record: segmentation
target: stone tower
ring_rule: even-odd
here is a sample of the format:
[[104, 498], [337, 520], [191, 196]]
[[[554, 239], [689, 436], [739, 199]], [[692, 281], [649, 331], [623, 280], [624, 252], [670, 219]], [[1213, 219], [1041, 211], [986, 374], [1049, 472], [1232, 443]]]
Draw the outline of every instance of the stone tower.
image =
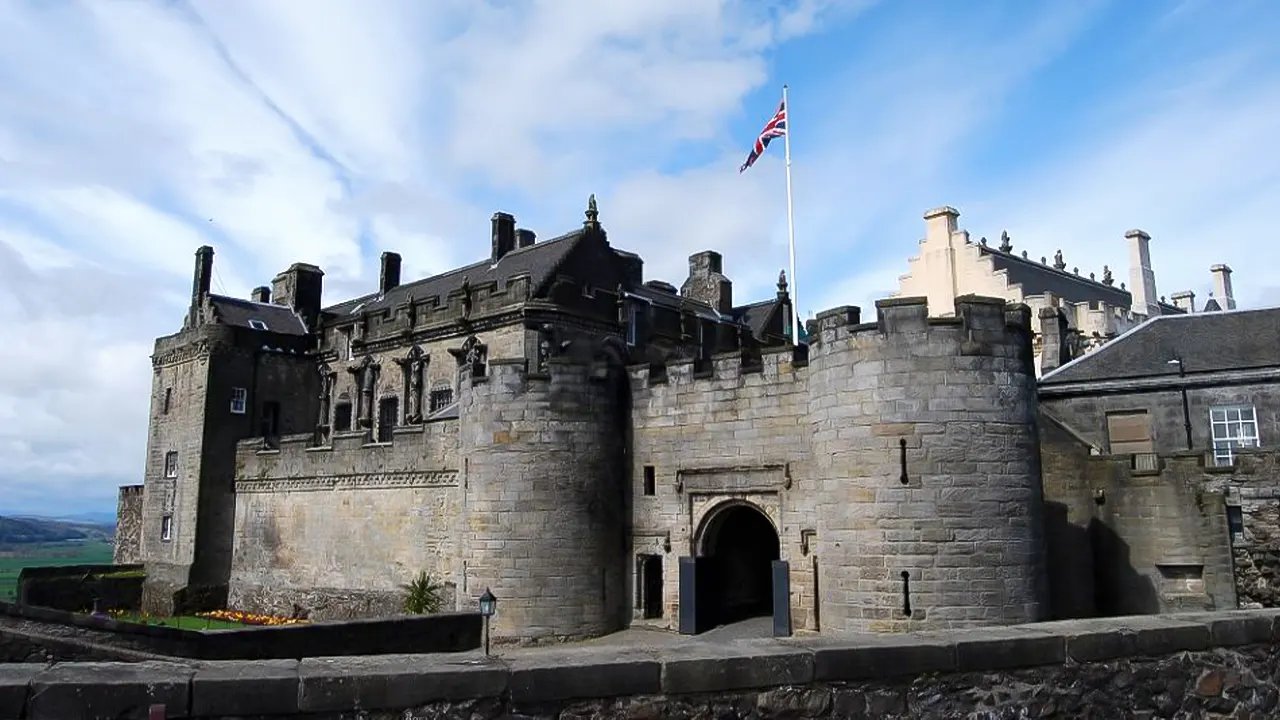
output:
[[577, 638], [602, 635], [622, 628], [627, 604], [622, 550], [624, 514], [620, 381], [603, 363], [555, 356], [545, 361], [543, 372], [526, 371], [526, 360], [494, 360], [483, 369], [464, 362], [459, 409], [459, 446], [464, 476], [463, 521], [458, 542], [465, 562], [461, 587], [464, 606], [474, 607], [477, 598], [489, 587], [500, 602], [492, 628], [495, 637], [518, 637], [528, 640]]
[[926, 298], [903, 298], [877, 302], [877, 325], [860, 325], [857, 308], [839, 308], [817, 316], [810, 359], [809, 407], [816, 478], [817, 534], [822, 562], [820, 609], [824, 628], [852, 631], [897, 631], [1022, 623], [1044, 619], [1047, 613], [1047, 579], [1042, 532], [1043, 503], [1035, 420], [1036, 392], [1027, 307], [999, 299], [966, 296], [955, 299], [955, 317], [929, 318]]

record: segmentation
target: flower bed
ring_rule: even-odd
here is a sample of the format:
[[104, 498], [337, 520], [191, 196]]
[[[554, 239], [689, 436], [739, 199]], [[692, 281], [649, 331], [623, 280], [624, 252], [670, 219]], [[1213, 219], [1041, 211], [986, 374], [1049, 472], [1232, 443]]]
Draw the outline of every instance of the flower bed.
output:
[[263, 615], [231, 610], [219, 610], [210, 612], [196, 613], [197, 617], [249, 626], [276, 626], [306, 624], [307, 620], [299, 618]]

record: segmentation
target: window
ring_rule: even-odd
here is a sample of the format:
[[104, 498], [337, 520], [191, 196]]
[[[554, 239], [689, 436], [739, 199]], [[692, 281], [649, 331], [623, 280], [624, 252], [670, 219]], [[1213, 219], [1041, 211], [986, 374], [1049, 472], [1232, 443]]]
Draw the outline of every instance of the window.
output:
[[348, 431], [352, 429], [353, 410], [352, 405], [349, 401], [339, 403], [335, 406], [334, 419], [334, 430], [339, 432], [344, 431]]
[[650, 465], [643, 466], [643, 494], [647, 496], [652, 496], [656, 494], [656, 478], [655, 467]]
[[172, 535], [173, 519], [171, 515], [165, 515], [162, 517], [161, 528], [161, 540], [167, 542], [172, 539]]
[[168, 414], [171, 408], [172, 392], [172, 388], [165, 388], [164, 393], [162, 407], [162, 414]]
[[1260, 445], [1255, 408], [1248, 405], [1214, 407], [1210, 409], [1210, 416], [1215, 465], [1233, 465], [1236, 449], [1257, 447]]
[[234, 387], [232, 391], [230, 411], [234, 414], [245, 414], [247, 403], [247, 390], [244, 388]]
[[280, 433], [280, 423], [281, 407], [279, 402], [275, 401], [263, 402], [262, 413], [260, 420], [260, 436], [267, 439], [275, 439]]
[[443, 386], [432, 390], [429, 397], [429, 412], [434, 413], [444, 409], [453, 403], [453, 391], [451, 387]]
[[176, 478], [178, 474], [178, 470], [177, 466], [178, 460], [178, 453], [175, 451], [169, 451], [165, 454], [164, 463], [164, 476], [167, 478]]
[[393, 431], [398, 423], [399, 408], [398, 398], [392, 397], [380, 398], [377, 431], [377, 442], [388, 443], [392, 441]]
[[628, 304], [628, 322], [626, 342], [629, 346], [636, 346], [638, 334], [639, 308], [635, 303]]
[[249, 319], [248, 322], [248, 326], [252, 329], [256, 330], [265, 331], [269, 329], [267, 324], [265, 322], [258, 319]]
[[1150, 420], [1148, 413], [1144, 410], [1107, 413], [1106, 419], [1108, 439], [1112, 455], [1143, 454], [1154, 452]]

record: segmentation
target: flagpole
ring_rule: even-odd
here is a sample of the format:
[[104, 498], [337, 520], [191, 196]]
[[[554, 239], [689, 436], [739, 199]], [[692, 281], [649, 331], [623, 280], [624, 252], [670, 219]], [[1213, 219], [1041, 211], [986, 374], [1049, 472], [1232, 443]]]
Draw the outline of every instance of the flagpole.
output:
[[799, 312], [796, 271], [794, 226], [792, 192], [790, 139], [792, 128], [790, 115], [791, 111], [788, 99], [788, 86], [784, 84], [782, 90], [782, 97], [786, 115], [786, 131], [784, 135], [786, 185], [787, 191], [787, 206], [789, 241], [791, 314], [792, 336], [793, 344], [797, 344], [799, 335], [799, 323], [802, 322]]

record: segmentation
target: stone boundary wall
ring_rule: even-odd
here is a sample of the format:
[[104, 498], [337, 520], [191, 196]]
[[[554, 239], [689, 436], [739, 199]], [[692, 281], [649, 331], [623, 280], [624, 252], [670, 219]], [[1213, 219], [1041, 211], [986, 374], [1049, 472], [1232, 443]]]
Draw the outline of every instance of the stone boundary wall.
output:
[[44, 637], [56, 636], [77, 628], [104, 645], [119, 645], [143, 652], [179, 658], [262, 660], [266, 659], [369, 655], [423, 651], [446, 653], [463, 652], [481, 647], [483, 621], [478, 612], [457, 612], [375, 619], [323, 622], [276, 626], [247, 626], [242, 628], [218, 630], [195, 630], [130, 623], [51, 609], [0, 602], [0, 617], [25, 621], [35, 632], [5, 632], [0, 642], [15, 643], [25, 635], [27, 644], [39, 645]]
[[515, 652], [506, 657], [424, 655], [255, 662], [0, 664], [0, 718], [143, 717], [151, 704], [164, 704], [167, 718], [284, 718], [357, 717], [369, 719], [462, 717], [597, 718], [967, 717], [1207, 717], [1273, 717], [1280, 697], [1275, 678], [1280, 670], [1280, 611], [1257, 610], [1067, 621], [1001, 628], [883, 636], [740, 641], [721, 644], [693, 641], [661, 648], [582, 646]]

